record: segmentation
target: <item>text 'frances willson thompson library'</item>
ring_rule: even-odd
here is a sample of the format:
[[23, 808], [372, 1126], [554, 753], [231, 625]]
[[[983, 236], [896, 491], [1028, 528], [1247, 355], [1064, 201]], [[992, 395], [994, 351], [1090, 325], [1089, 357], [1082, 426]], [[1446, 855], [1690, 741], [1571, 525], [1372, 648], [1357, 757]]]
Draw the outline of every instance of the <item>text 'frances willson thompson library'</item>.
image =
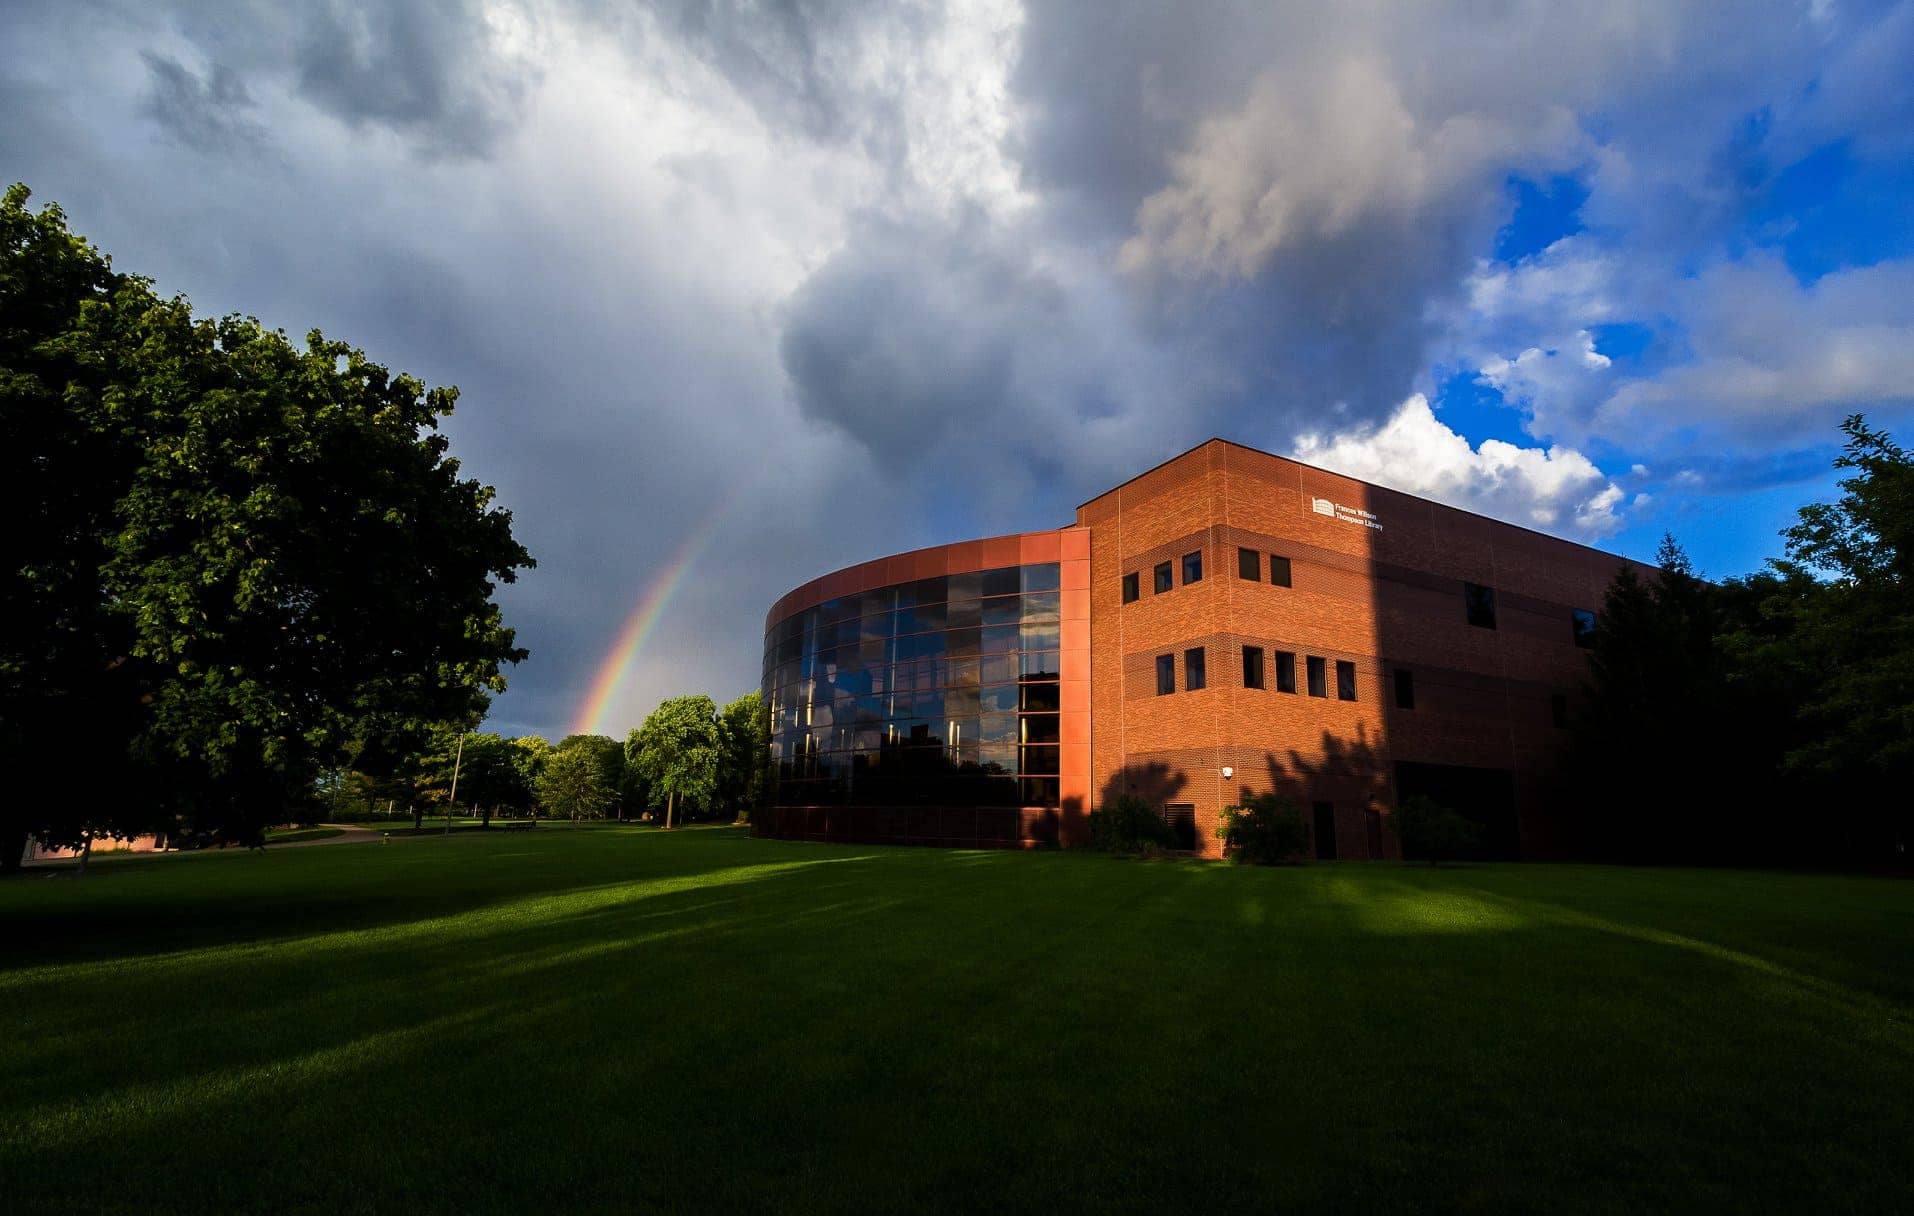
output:
[[1570, 708], [1584, 682], [1597, 605], [1625, 559], [1228, 442], [1213, 439], [1081, 505], [1071, 527], [920, 549], [826, 574], [784, 595], [767, 615], [762, 687], [771, 711], [776, 790], [758, 831], [778, 837], [973, 846], [1042, 846], [1082, 841], [1088, 813], [1115, 795], [1134, 792], [1162, 810], [1185, 848], [1215, 856], [1218, 810], [1271, 789], [1302, 807], [1319, 858], [1399, 858], [1389, 813], [1403, 798], [1425, 793], [1481, 821], [1492, 857], [1548, 858], [1562, 853], [1554, 815]]

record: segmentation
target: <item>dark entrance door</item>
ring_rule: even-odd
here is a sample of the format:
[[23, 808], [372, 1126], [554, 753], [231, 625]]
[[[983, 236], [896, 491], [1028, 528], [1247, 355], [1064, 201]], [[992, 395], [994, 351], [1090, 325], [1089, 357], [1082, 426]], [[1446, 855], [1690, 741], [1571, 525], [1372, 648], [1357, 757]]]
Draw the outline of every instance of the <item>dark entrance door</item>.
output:
[[1313, 806], [1314, 816], [1314, 833], [1317, 858], [1321, 860], [1336, 860], [1337, 854], [1334, 805], [1330, 802], [1315, 802]]

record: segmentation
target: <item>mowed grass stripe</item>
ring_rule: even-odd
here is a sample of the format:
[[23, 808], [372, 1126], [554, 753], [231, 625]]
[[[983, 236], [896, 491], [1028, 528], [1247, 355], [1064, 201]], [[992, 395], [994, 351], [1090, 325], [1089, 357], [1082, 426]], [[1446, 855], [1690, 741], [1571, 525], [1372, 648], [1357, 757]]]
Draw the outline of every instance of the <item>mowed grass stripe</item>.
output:
[[1914, 886], [1841, 876], [1508, 866], [1440, 870], [1351, 864], [1283, 869], [755, 841], [734, 830], [542, 829], [248, 855], [116, 859], [82, 881], [30, 878], [0, 886], [0, 917], [13, 930], [0, 977], [9, 1033], [0, 1057], [0, 1159], [16, 1202], [56, 1210], [485, 1210], [620, 1204], [670, 1210], [1424, 1209], [1608, 1211], [1619, 1207], [1880, 1210], [1914, 1197]]

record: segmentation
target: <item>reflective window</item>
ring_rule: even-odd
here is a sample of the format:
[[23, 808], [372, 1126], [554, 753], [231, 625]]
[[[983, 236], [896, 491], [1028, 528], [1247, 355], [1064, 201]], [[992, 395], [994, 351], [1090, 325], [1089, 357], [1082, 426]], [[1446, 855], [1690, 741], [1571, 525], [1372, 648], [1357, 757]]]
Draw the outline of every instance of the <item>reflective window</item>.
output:
[[1172, 588], [1172, 565], [1168, 560], [1156, 565], [1153, 570], [1153, 594], [1161, 594], [1167, 592]]
[[1047, 563], [924, 579], [839, 598], [780, 620], [765, 635], [763, 690], [773, 710], [771, 750], [776, 763], [776, 802], [785, 806], [1004, 807], [1056, 805], [1060, 563]]
[[1157, 655], [1155, 662], [1157, 695], [1169, 695], [1175, 692], [1175, 672], [1174, 655]]
[[1140, 572], [1132, 572], [1122, 576], [1122, 602], [1126, 604], [1133, 602], [1140, 598], [1140, 592], [1139, 588], [1140, 578]]
[[1306, 660], [1308, 695], [1312, 697], [1327, 697], [1325, 658], [1309, 655]]
[[1293, 652], [1278, 651], [1275, 655], [1277, 692], [1293, 694], [1297, 691], [1295, 656]]
[[1182, 580], [1185, 585], [1200, 581], [1203, 576], [1202, 552], [1198, 550], [1184, 555], [1182, 559]]
[[1351, 661], [1338, 660], [1336, 664], [1337, 690], [1338, 699], [1346, 701], [1355, 701], [1357, 697], [1355, 664]]
[[1043, 563], [1019, 567], [1020, 577], [1020, 589], [1027, 594], [1033, 592], [1058, 591], [1060, 587], [1060, 563]]
[[1239, 548], [1239, 578], [1251, 581], [1261, 581], [1261, 552], [1247, 548]]
[[1572, 637], [1576, 646], [1584, 648], [1593, 647], [1597, 626], [1596, 614], [1590, 610], [1575, 609], [1572, 614]]
[[1204, 648], [1198, 647], [1184, 650], [1185, 688], [1187, 692], [1206, 688], [1206, 665]]

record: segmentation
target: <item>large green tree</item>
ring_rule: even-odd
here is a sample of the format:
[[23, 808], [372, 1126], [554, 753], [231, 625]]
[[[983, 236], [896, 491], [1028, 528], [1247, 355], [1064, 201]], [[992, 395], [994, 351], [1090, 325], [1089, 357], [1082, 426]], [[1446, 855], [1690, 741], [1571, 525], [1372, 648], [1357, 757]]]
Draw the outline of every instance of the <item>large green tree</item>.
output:
[[763, 805], [768, 795], [770, 781], [769, 720], [762, 694], [754, 689], [725, 706], [718, 716], [719, 756], [714, 802], [720, 811], [732, 815], [738, 822], [748, 822]]
[[709, 803], [717, 791], [720, 741], [716, 704], [706, 695], [695, 695], [666, 699], [626, 741], [626, 755], [646, 783], [653, 797], [665, 798], [667, 829], [674, 825], [676, 812], [685, 807], [694, 811]]
[[252, 840], [328, 768], [345, 764], [372, 739], [387, 756], [411, 751], [433, 724], [476, 725], [508, 664], [523, 658], [492, 594], [531, 563], [489, 488], [463, 476], [437, 426], [457, 399], [312, 332], [301, 345], [247, 317], [195, 318], [183, 297], [161, 298], [147, 279], [114, 271], [107, 258], [69, 230], [58, 207], [29, 210], [25, 187], [13, 186], [0, 204], [0, 480], [11, 499], [0, 615], [0, 756], [23, 781], [0, 809], [0, 865], [15, 865], [28, 832], [56, 843], [163, 828], [222, 839]]
[[1803, 506], [1797, 524], [1784, 531], [1787, 558], [1772, 562], [1774, 591], [1765, 602], [1768, 630], [1739, 640], [1752, 661], [1790, 676], [1798, 691], [1800, 731], [1784, 757], [1788, 772], [1839, 794], [1849, 850], [1905, 858], [1914, 818], [1908, 790], [1914, 779], [1914, 457], [1856, 414], [1841, 427], [1848, 438], [1835, 467], [1846, 471], [1837, 501]]
[[1658, 572], [1646, 579], [1623, 567], [1607, 591], [1591, 653], [1589, 697], [1575, 723], [1569, 788], [1578, 804], [1579, 847], [1590, 854], [1620, 861], [1721, 861], [1765, 848], [1756, 825], [1770, 819], [1785, 796], [1776, 778], [1777, 730], [1785, 730], [1788, 714], [1771, 685], [1740, 685], [1727, 635], [1757, 618], [1762, 590], [1743, 580], [1714, 583], [1699, 577], [1679, 543], [1665, 536], [1657, 555]]
[[574, 745], [557, 748], [548, 759], [538, 783], [538, 797], [550, 814], [572, 819], [574, 823], [581, 818], [602, 818], [614, 804], [615, 790], [606, 782], [603, 766], [595, 750], [587, 746]]
[[611, 811], [622, 815], [627, 808], [622, 797], [626, 784], [626, 760], [624, 747], [612, 737], [603, 735], [574, 734], [564, 738], [556, 746], [555, 751], [583, 750], [592, 756], [599, 769], [601, 783], [612, 795]]
[[536, 815], [538, 807], [538, 784], [546, 763], [553, 749], [548, 741], [536, 734], [511, 738], [513, 760], [518, 769], [520, 780], [530, 794], [528, 808]]

